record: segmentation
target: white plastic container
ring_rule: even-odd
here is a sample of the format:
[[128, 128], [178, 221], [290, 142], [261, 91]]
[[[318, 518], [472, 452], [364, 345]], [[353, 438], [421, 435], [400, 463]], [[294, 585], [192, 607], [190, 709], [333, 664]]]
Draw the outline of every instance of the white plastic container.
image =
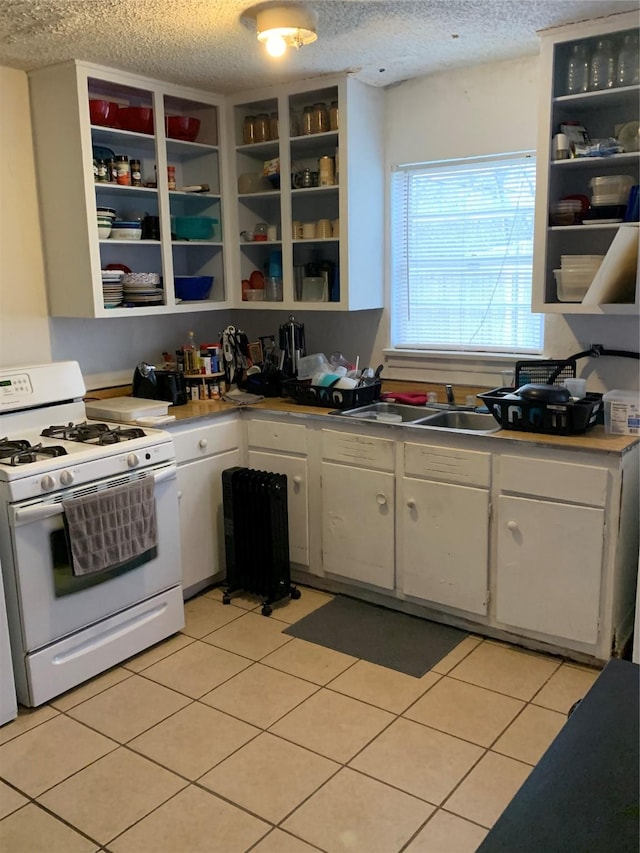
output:
[[615, 389], [603, 394], [605, 431], [611, 434], [636, 435], [640, 434], [640, 392]]

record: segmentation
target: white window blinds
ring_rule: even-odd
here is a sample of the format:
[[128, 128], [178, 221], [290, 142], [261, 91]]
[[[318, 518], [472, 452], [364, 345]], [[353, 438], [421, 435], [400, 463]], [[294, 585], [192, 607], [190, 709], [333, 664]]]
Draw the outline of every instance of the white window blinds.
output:
[[543, 343], [543, 316], [531, 313], [531, 300], [535, 182], [535, 158], [529, 151], [513, 155], [396, 167], [392, 177], [392, 346], [397, 348], [481, 351], [541, 352]]

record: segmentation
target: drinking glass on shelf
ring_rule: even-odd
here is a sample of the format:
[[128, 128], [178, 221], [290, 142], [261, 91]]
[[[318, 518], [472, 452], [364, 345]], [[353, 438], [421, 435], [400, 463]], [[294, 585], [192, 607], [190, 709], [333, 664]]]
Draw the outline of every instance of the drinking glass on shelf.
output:
[[586, 45], [582, 44], [575, 44], [571, 48], [566, 70], [565, 91], [566, 94], [576, 94], [583, 93], [588, 91], [589, 72], [589, 66]]
[[597, 42], [595, 50], [591, 58], [589, 78], [589, 90], [593, 91], [611, 88], [615, 85], [616, 70], [617, 62], [612, 41], [609, 39], [601, 39]]
[[623, 38], [619, 53], [617, 63], [616, 86], [626, 86], [638, 84], [640, 81], [640, 71], [639, 44], [638, 33], [628, 33]]

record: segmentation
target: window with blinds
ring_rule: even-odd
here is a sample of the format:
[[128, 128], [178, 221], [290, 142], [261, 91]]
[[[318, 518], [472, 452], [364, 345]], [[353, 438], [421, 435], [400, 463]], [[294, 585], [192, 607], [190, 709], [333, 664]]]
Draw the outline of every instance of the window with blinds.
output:
[[395, 167], [392, 177], [392, 316], [391, 343], [394, 348], [536, 353], [543, 350], [543, 316], [531, 313], [531, 301], [535, 183], [535, 159], [533, 151], [515, 154]]

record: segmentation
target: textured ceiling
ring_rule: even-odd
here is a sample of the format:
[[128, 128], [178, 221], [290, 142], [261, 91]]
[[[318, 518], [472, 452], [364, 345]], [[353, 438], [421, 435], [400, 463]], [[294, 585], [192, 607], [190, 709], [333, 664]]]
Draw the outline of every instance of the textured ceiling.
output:
[[251, 4], [241, 0], [0, 0], [0, 65], [27, 70], [74, 58], [226, 94], [265, 84], [284, 82], [327, 73], [349, 70], [368, 83], [383, 86], [451, 68], [536, 54], [538, 50], [536, 30], [640, 8], [637, 0], [304, 0], [319, 13], [318, 42], [277, 60], [269, 59], [255, 37], [255, 29], [243, 14]]

